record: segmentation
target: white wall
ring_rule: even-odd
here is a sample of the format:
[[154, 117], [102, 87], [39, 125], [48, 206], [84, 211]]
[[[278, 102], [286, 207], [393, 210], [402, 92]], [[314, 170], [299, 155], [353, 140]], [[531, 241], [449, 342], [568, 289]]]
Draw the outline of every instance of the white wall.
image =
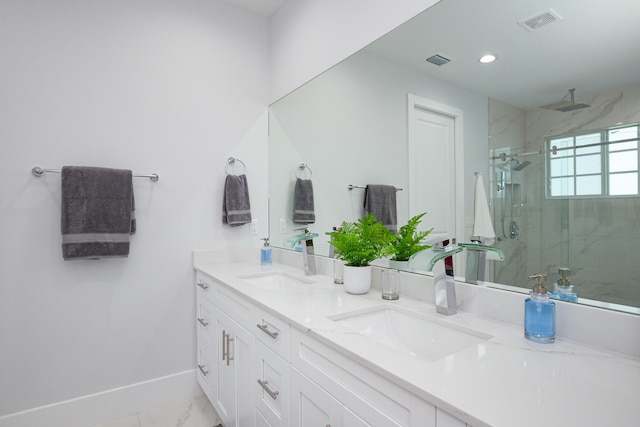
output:
[[271, 70], [271, 89], [270, 98], [273, 102], [349, 56], [394, 28], [428, 8], [441, 0], [404, 0], [400, 3], [396, 0], [333, 0], [311, 1], [287, 0], [271, 18], [271, 35], [270, 48]]
[[[172, 1], [168, 0], [55, 0], [3, 0], [0, 4], [0, 179], [2, 183], [0, 206], [0, 416], [30, 408], [188, 370], [195, 367], [195, 305], [191, 251], [195, 249], [220, 249], [232, 246], [259, 246], [258, 238], [267, 233], [267, 168], [266, 159], [268, 68], [268, 19], [213, 0]], [[128, 259], [63, 262], [60, 245], [60, 175], [50, 173], [39, 179], [30, 174], [31, 167], [59, 168], [64, 165], [90, 165], [131, 169], [140, 173], [158, 172], [161, 181], [134, 179], [138, 224]], [[246, 162], [254, 218], [259, 220], [260, 236], [250, 236], [248, 226], [229, 228], [220, 222], [225, 159], [232, 154]]]
[[[0, 417], [5, 414], [192, 369], [195, 363], [193, 319], [195, 315], [191, 250], [259, 245], [257, 238], [267, 233], [267, 167], [266, 160], [267, 105], [434, 3], [430, 0], [368, 2], [363, 0], [308, 2], [289, 1], [271, 21], [272, 36], [269, 42], [267, 19], [235, 8], [219, 0], [112, 0], [108, 2], [93, 0], [3, 0], [0, 5], [0, 178], [2, 184], [0, 207]], [[160, 182], [153, 184], [143, 178], [135, 181], [138, 227], [129, 259], [62, 262], [60, 250], [59, 211], [59, 175], [49, 174], [37, 179], [28, 172], [35, 165], [53, 169], [69, 164], [130, 168], [135, 172], [160, 174]], [[233, 229], [222, 226], [220, 218], [224, 160], [232, 154], [247, 162], [253, 214], [259, 221], [259, 236], [249, 236], [247, 226]]]

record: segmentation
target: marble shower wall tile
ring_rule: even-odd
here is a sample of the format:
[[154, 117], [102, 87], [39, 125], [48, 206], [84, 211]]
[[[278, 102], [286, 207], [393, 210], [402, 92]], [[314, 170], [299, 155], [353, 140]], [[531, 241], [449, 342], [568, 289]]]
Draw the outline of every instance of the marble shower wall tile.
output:
[[[640, 304], [640, 289], [634, 285], [640, 272], [638, 264], [625, 258], [624, 253], [634, 253], [640, 237], [640, 205], [637, 199], [579, 199], [567, 201], [545, 199], [545, 164], [543, 155], [533, 155], [525, 158], [533, 163], [518, 174], [524, 204], [522, 217], [516, 218], [520, 231], [520, 242], [501, 242], [511, 261], [495, 266], [497, 282], [521, 286], [522, 279], [528, 274], [541, 272], [549, 275], [548, 283], [552, 284], [557, 278], [557, 270], [566, 258], [566, 242], [569, 242], [569, 265], [572, 269], [572, 280], [579, 295], [592, 299], [599, 299], [622, 304]], [[524, 151], [533, 152], [544, 149], [544, 137], [586, 130], [601, 129], [621, 123], [640, 123], [640, 85], [632, 85], [598, 94], [576, 93], [578, 102], [584, 102], [592, 107], [565, 113], [537, 108], [526, 112], [491, 99], [490, 110], [491, 149], [498, 153], [501, 147], [520, 147], [517, 136], [522, 129], [524, 142]], [[497, 235], [501, 228], [500, 200], [494, 197], [494, 219]], [[524, 130], [521, 125], [520, 114], [524, 114]]]

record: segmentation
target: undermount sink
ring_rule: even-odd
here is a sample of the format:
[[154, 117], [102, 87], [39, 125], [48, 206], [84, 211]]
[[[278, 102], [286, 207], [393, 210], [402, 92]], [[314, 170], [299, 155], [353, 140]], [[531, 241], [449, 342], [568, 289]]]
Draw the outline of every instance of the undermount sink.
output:
[[267, 290], [285, 289], [312, 284], [317, 282], [302, 276], [297, 276], [286, 272], [278, 271], [268, 271], [259, 273], [245, 274], [237, 276], [239, 278], [260, 289]]
[[384, 345], [396, 351], [422, 358], [428, 361], [436, 361], [494, 337], [485, 333], [461, 326], [439, 322], [437, 318], [433, 318], [394, 306], [386, 305], [356, 311], [329, 316], [331, 320], [338, 322], [341, 326]]

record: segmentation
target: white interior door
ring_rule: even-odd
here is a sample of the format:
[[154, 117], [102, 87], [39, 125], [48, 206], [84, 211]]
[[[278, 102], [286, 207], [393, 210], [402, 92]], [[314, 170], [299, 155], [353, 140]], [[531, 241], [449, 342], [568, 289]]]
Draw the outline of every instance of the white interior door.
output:
[[411, 216], [427, 211], [422, 223], [422, 229], [434, 228], [428, 238], [430, 240], [438, 239], [442, 240], [454, 238], [460, 239], [459, 233], [463, 231], [464, 219], [462, 209], [463, 192], [459, 187], [462, 182], [458, 177], [462, 170], [460, 163], [462, 157], [459, 149], [462, 138], [462, 111], [455, 108], [409, 94], [409, 120], [408, 125], [409, 151], [409, 212]]

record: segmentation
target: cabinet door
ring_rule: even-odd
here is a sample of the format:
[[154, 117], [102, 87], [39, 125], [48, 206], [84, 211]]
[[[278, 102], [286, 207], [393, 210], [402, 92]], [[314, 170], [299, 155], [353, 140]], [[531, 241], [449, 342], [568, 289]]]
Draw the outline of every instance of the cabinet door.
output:
[[254, 339], [252, 335], [230, 318], [221, 310], [216, 311], [216, 328], [219, 348], [217, 364], [217, 372], [216, 405], [224, 425], [228, 427], [236, 426], [249, 427], [254, 426], [254, 421], [253, 366]]
[[297, 427], [339, 427], [343, 426], [342, 420], [343, 410], [343, 406], [329, 394], [298, 371], [292, 368], [291, 373], [291, 392], [292, 398], [291, 425]]

